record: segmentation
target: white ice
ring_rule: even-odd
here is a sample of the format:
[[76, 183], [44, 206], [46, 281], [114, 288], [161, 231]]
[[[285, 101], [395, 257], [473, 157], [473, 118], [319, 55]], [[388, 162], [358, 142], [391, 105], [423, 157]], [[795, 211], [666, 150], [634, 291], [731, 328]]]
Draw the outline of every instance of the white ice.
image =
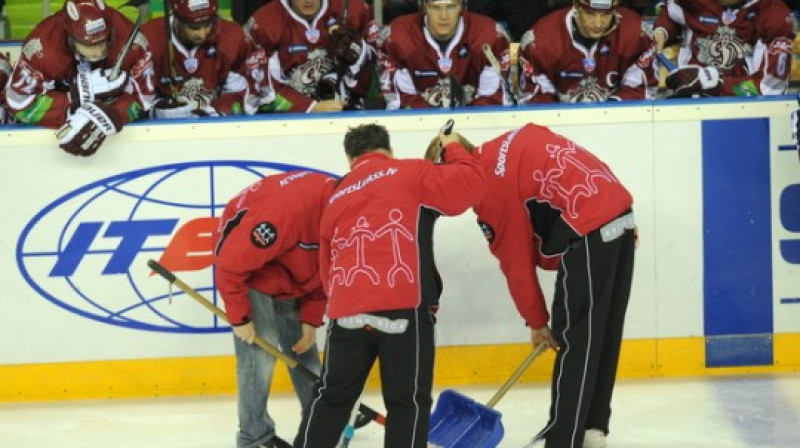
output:
[[[800, 375], [789, 374], [677, 379], [620, 380], [615, 392], [609, 448], [800, 448]], [[0, 448], [100, 448], [235, 448], [236, 412], [235, 398], [231, 396], [205, 397], [0, 404]], [[545, 424], [549, 401], [549, 386], [544, 383], [515, 385], [495, 408], [501, 412], [506, 433], [499, 447], [521, 448]], [[270, 410], [277, 423], [279, 435], [290, 441], [299, 423], [299, 405], [292, 394], [278, 394], [271, 397]], [[383, 431], [379, 425], [372, 423], [356, 432], [350, 448], [382, 448]], [[453, 387], [458, 391], [480, 402], [486, 402], [496, 390], [486, 387]], [[384, 410], [379, 391], [369, 390], [363, 401], [378, 410]]]

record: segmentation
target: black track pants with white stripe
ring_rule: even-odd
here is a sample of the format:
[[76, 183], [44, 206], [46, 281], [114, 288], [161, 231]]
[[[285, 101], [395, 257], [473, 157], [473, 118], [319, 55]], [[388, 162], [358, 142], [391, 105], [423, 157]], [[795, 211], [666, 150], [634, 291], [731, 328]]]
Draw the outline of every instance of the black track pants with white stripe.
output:
[[364, 387], [367, 377], [376, 358], [380, 359], [380, 374], [383, 398], [387, 409], [384, 448], [426, 448], [432, 402], [431, 392], [432, 388], [434, 359], [434, 317], [426, 310], [396, 310], [369, 314], [377, 315], [391, 319], [408, 319], [408, 326], [402, 334], [389, 334], [373, 329], [348, 329], [340, 326], [334, 321], [329, 325], [322, 373], [308, 414], [301, 425], [294, 443], [294, 448], [333, 448], [337, 445], [351, 412]]
[[564, 255], [558, 273], [552, 309], [551, 331], [561, 347], [556, 357], [553, 373], [550, 418], [546, 428], [538, 435], [546, 439], [545, 448], [581, 448], [585, 429], [600, 429], [607, 433], [611, 411], [610, 404], [615, 381], [625, 316], [630, 293], [633, 270], [635, 243], [633, 230], [629, 230], [614, 240], [604, 243], [598, 230], [574, 242]]

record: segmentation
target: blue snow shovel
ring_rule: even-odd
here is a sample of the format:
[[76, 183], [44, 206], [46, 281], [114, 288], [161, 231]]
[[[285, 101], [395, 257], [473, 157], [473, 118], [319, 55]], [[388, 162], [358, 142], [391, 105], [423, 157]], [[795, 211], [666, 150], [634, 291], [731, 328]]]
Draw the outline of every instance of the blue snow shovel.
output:
[[451, 389], [445, 390], [439, 395], [431, 420], [429, 435], [429, 442], [432, 446], [440, 448], [495, 448], [503, 437], [504, 431], [501, 420], [501, 414], [493, 408], [539, 355], [548, 348], [548, 344], [542, 343], [533, 350], [487, 404], [483, 405], [464, 395]]

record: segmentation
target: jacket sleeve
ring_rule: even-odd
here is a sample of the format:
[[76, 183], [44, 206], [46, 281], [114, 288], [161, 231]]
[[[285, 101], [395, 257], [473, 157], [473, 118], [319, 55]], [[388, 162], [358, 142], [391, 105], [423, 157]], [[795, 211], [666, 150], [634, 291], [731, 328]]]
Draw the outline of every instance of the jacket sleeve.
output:
[[248, 280], [253, 272], [261, 268], [295, 245], [297, 239], [294, 229], [279, 213], [273, 213], [274, 218], [253, 210], [240, 210], [239, 213], [245, 213], [237, 225], [222, 225], [223, 233], [218, 244], [215, 260], [216, 269], [215, 276], [217, 287], [224, 301], [228, 317], [232, 325], [239, 325], [249, 322], [251, 318], [248, 294]]
[[477, 158], [466, 151], [463, 146], [457, 143], [451, 143], [445, 149], [443, 156], [444, 164], [437, 165], [427, 160], [421, 161], [421, 173], [418, 177], [423, 205], [431, 206], [449, 216], [461, 214], [469, 208], [477, 205], [484, 197], [486, 190], [484, 174]]
[[327, 303], [327, 298], [321, 288], [300, 298], [300, 303], [299, 318], [301, 322], [306, 323], [315, 327], [319, 327], [322, 325], [324, 313]]
[[677, 23], [672, 17], [670, 13], [671, 13], [679, 17], [683, 14], [682, 7], [673, 0], [667, 0], [653, 24], [653, 33], [660, 28], [666, 35], [665, 46], [669, 46], [678, 42], [678, 38], [680, 34], [680, 28], [682, 24]]
[[479, 224], [490, 243], [490, 251], [498, 260], [507, 283], [510, 294], [519, 313], [528, 326], [536, 330], [548, 324], [549, 316], [536, 270], [537, 263], [550, 268], [554, 267], [550, 261], [539, 259], [531, 223], [529, 216], [516, 193], [516, 188], [510, 188], [505, 185], [497, 185], [493, 188], [491, 184], [503, 182], [503, 179], [491, 177], [487, 180], [493, 193], [491, 200], [484, 201], [478, 211]]

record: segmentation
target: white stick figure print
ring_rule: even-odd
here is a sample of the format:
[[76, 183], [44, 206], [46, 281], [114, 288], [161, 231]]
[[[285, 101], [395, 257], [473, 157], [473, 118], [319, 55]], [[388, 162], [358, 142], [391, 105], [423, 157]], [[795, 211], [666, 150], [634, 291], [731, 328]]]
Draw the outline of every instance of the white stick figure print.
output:
[[399, 236], [402, 236], [412, 242], [414, 241], [414, 236], [408, 229], [400, 223], [403, 217], [403, 213], [398, 209], [392, 209], [389, 213], [389, 217], [390, 221], [375, 232], [375, 236], [380, 237], [388, 233], [392, 240], [392, 245], [394, 260], [393, 264], [387, 275], [387, 280], [390, 287], [394, 287], [395, 283], [395, 275], [399, 272], [403, 272], [410, 283], [414, 283], [414, 276], [412, 270], [409, 265], [402, 260], [402, 255], [400, 249], [400, 245]]
[[[566, 207], [564, 211], [570, 218], [574, 219], [578, 217], [576, 203], [582, 197], [590, 197], [598, 192], [599, 188], [596, 182], [597, 177], [609, 183], [617, 183], [618, 181], [615, 177], [607, 168], [597, 169], [590, 169], [580, 160], [576, 157], [577, 145], [569, 140], [567, 148], [557, 144], [548, 144], [546, 148], [550, 158], [555, 158], [558, 168], [552, 168], [545, 172], [540, 170], [532, 172], [534, 180], [540, 183], [541, 198], [552, 202], [557, 196], [562, 198]], [[569, 165], [584, 173], [585, 179], [583, 183], [577, 183], [570, 187], [563, 185], [559, 180], [569, 166]]]
[[355, 246], [356, 252], [356, 265], [349, 269], [345, 281], [345, 285], [349, 286], [353, 283], [355, 276], [359, 273], [364, 273], [371, 280], [374, 285], [378, 285], [381, 281], [377, 272], [372, 266], [366, 264], [365, 249], [368, 241], [374, 241], [376, 237], [369, 229], [369, 223], [366, 218], [362, 216], [357, 221], [355, 226], [351, 230], [350, 235], [345, 243], [347, 247]]

